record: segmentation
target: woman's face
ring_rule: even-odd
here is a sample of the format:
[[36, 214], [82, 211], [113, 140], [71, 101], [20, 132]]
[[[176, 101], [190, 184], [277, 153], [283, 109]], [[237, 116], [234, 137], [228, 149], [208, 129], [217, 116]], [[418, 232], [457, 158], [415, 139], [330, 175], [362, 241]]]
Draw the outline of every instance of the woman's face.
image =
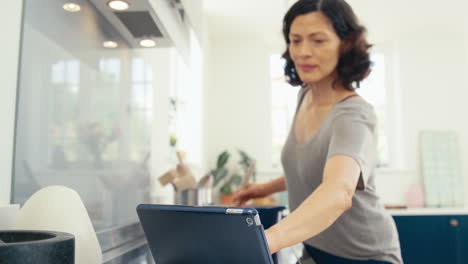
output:
[[328, 78], [335, 74], [335, 70], [340, 56], [340, 46], [341, 42], [332, 25], [326, 16], [320, 12], [312, 12], [304, 15], [297, 16], [293, 21], [290, 28], [290, 41], [289, 48], [290, 56], [294, 63], [298, 74], [302, 81], [309, 84], [318, 82]]

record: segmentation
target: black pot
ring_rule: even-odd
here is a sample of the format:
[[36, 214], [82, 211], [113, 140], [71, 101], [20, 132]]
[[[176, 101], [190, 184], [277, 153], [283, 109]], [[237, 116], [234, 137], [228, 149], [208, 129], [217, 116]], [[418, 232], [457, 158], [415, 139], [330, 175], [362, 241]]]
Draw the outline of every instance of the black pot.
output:
[[0, 231], [0, 264], [43, 264], [73, 264], [74, 262], [75, 240], [73, 235], [67, 233], [50, 231], [9, 230]]

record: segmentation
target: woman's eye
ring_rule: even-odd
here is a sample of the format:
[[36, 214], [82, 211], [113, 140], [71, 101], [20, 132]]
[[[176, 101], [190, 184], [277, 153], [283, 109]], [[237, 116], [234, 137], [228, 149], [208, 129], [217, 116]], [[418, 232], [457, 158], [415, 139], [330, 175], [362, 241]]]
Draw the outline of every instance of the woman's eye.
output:
[[323, 43], [324, 42], [326, 41], [324, 40], [315, 40], [314, 42], [318, 43], [319, 44]]
[[293, 44], [297, 44], [301, 41], [299, 40], [292, 40], [292, 41]]

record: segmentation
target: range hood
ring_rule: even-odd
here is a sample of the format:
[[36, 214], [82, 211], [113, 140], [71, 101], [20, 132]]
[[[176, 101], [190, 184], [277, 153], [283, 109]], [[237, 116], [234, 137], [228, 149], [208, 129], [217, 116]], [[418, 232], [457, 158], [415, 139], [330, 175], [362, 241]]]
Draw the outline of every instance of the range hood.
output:
[[130, 6], [127, 10], [121, 11], [112, 10], [107, 4], [108, 0], [89, 0], [96, 8], [121, 35], [127, 42], [131, 48], [141, 48], [139, 42], [143, 39], [153, 39], [156, 43], [156, 47], [165, 47], [174, 46], [174, 42], [171, 38], [169, 33], [165, 26], [165, 23], [159, 17], [154, 7], [155, 3], [153, 2], [163, 2], [168, 8], [159, 12], [165, 12], [165, 16], [169, 16], [178, 20], [177, 23], [184, 23], [184, 13], [179, 0], [165, 0], [161, 1], [155, 0], [127, 0]]

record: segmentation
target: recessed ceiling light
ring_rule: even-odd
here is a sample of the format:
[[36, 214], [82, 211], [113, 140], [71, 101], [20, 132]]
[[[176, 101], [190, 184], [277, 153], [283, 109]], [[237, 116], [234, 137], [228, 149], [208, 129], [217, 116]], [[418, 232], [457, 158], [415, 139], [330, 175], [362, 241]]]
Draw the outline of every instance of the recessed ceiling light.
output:
[[116, 48], [118, 47], [118, 43], [114, 41], [107, 41], [103, 42], [103, 47], [108, 48]]
[[118, 11], [122, 11], [128, 9], [130, 4], [125, 1], [119, 0], [113, 0], [108, 2], [108, 6], [113, 9]]
[[154, 40], [148, 39], [144, 39], [139, 42], [141, 46], [148, 48], [153, 47], [157, 46], [156, 45], [156, 42]]
[[81, 8], [78, 4], [74, 3], [66, 3], [63, 5], [63, 9], [69, 12], [77, 12], [81, 10]]

